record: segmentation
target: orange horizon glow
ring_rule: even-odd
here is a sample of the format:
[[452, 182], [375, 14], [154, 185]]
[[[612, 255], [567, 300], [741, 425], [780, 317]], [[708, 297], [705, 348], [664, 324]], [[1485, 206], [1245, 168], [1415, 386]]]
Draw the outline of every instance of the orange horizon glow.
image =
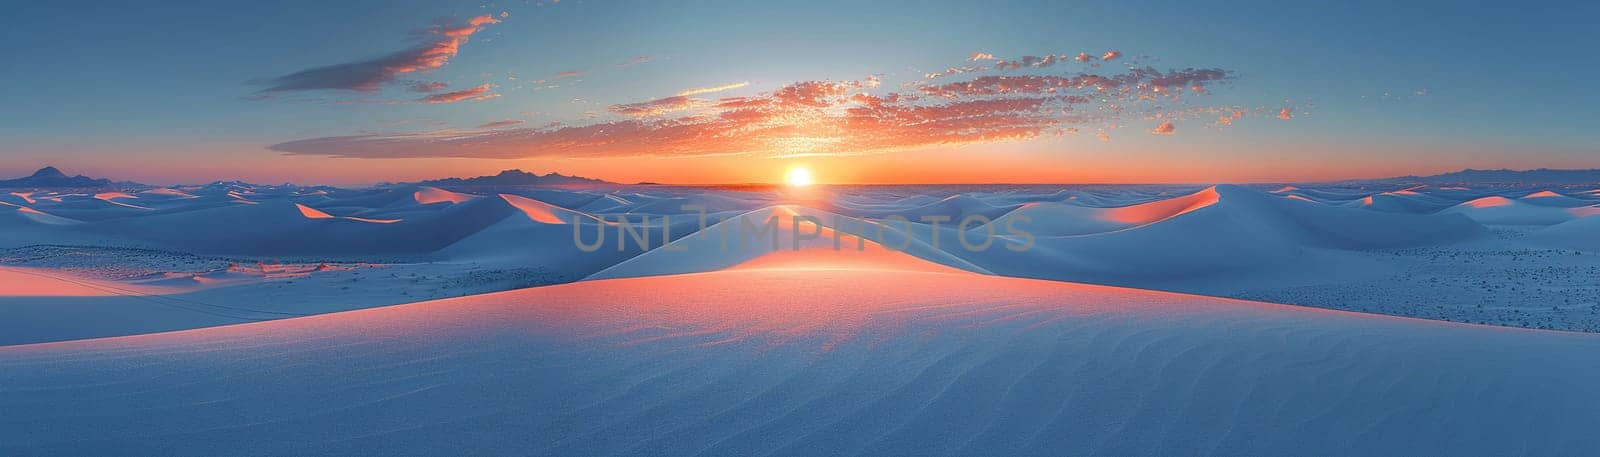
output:
[[[413, 182], [432, 179], [493, 175], [510, 168], [542, 174], [555, 172], [628, 184], [646, 182], [672, 185], [783, 185], [788, 168], [803, 166], [810, 169], [817, 185], [1049, 184], [1188, 184], [1312, 182], [1436, 174], [1468, 168], [1600, 168], [1594, 158], [1577, 156], [1533, 164], [1521, 164], [1498, 160], [1481, 151], [1464, 151], [1382, 161], [1326, 161], [1315, 157], [1339, 155], [1337, 148], [1310, 149], [1303, 160], [1262, 160], [1255, 154], [1214, 147], [1185, 149], [1183, 154], [1101, 144], [1053, 146], [1017, 143], [983, 148], [949, 148], [862, 155], [787, 158], [752, 155], [681, 157], [637, 156], [597, 158], [506, 159], [433, 158], [419, 159], [353, 159], [272, 154], [253, 155], [242, 145], [204, 146], [148, 152], [130, 150], [105, 159], [87, 150], [47, 151], [13, 157], [0, 170], [0, 178], [25, 177], [42, 166], [55, 166], [69, 173], [156, 185], [188, 185], [233, 180], [265, 184], [291, 183], [361, 186], [385, 182]], [[242, 151], [216, 154], [211, 148]], [[1384, 149], [1369, 149], [1379, 156]]]

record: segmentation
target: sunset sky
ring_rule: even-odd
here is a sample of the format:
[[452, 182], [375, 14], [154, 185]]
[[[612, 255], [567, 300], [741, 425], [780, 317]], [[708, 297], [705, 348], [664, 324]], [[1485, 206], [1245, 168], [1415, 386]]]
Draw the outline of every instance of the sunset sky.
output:
[[72, 173], [164, 184], [232, 179], [345, 185], [488, 174], [510, 168], [588, 176], [622, 182], [743, 183], [779, 181], [789, 167], [808, 166], [823, 183], [1122, 183], [1292, 181], [1434, 173], [1465, 168], [1600, 168], [1600, 96], [1593, 89], [1599, 6], [1365, 2], [1349, 4], [1119, 2], [1091, 8], [1064, 2], [642, 2], [569, 0], [496, 2], [126, 3], [10, 2], [0, 37], [8, 61], [0, 73], [0, 177], [23, 175], [51, 164]]

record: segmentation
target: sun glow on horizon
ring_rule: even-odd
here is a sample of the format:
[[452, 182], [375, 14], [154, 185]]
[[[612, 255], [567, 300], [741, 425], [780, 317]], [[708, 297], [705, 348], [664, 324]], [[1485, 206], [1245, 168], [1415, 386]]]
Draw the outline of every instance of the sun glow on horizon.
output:
[[785, 179], [785, 183], [792, 187], [806, 187], [814, 184], [814, 179], [810, 169], [803, 167], [790, 167], [786, 173]]

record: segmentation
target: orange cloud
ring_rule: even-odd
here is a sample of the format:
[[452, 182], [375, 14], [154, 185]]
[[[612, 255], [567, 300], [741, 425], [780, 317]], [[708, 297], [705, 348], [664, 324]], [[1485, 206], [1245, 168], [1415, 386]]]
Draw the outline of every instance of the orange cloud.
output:
[[1170, 121], [1164, 121], [1155, 128], [1149, 131], [1150, 133], [1160, 135], [1170, 135], [1175, 133], [1175, 125]]
[[[1068, 135], [1085, 126], [1098, 126], [1097, 138], [1110, 140], [1107, 130], [1126, 120], [1163, 119], [1151, 133], [1175, 134], [1175, 123], [1187, 119], [1209, 119], [1238, 109], [1189, 105], [1186, 98], [1208, 96], [1209, 91], [1192, 92], [1187, 88], [1232, 82], [1231, 73], [1220, 69], [1186, 69], [1163, 71], [1139, 66], [1105, 74], [1031, 75], [992, 75], [938, 85], [916, 86], [911, 90], [880, 93], [876, 78], [840, 81], [801, 81], [753, 95], [708, 100], [680, 94], [641, 102], [610, 105], [607, 111], [621, 119], [596, 113], [581, 124], [492, 128], [486, 125], [475, 131], [456, 130], [314, 138], [271, 145], [273, 150], [296, 154], [367, 158], [398, 157], [460, 157], [493, 158], [736, 155], [747, 154], [771, 156], [872, 154], [937, 147], [1017, 141]], [[745, 83], [687, 90], [682, 94], [705, 94]], [[1039, 66], [1047, 58], [1018, 60]]]
[[1115, 50], [1111, 50], [1104, 53], [1100, 60], [1109, 61], [1114, 60], [1122, 55], [1121, 52]]
[[451, 103], [472, 100], [472, 101], [488, 99], [498, 97], [499, 94], [488, 92], [493, 86], [489, 84], [483, 84], [469, 89], [430, 95], [418, 100], [423, 102], [435, 104], [442, 103]]
[[421, 45], [374, 59], [314, 68], [270, 79], [264, 82], [270, 86], [259, 92], [301, 91], [308, 90], [350, 90], [364, 92], [374, 92], [384, 84], [395, 80], [398, 75], [435, 70], [444, 66], [455, 56], [470, 37], [485, 26], [501, 22], [493, 16], [481, 15], [469, 19], [463, 24], [444, 24], [433, 26], [426, 30], [427, 39]]
[[1288, 120], [1292, 118], [1291, 107], [1283, 107], [1279, 112], [1277, 116], [1279, 119]]
[[608, 108], [610, 112], [627, 116], [638, 117], [658, 116], [670, 112], [685, 110], [704, 105], [708, 102], [703, 100], [695, 99], [680, 95], [639, 103], [615, 105]]
[[738, 82], [715, 86], [695, 88], [688, 89], [680, 92], [675, 95], [682, 97], [718, 92], [742, 88], [748, 86], [749, 82]]

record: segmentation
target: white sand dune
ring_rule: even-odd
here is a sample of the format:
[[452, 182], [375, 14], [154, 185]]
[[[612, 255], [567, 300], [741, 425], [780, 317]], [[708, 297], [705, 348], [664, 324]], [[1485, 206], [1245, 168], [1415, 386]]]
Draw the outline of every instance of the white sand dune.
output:
[[1000, 205], [992, 204], [974, 196], [962, 194], [956, 194], [928, 204], [918, 206], [902, 205], [868, 208], [859, 207], [847, 215], [871, 218], [883, 218], [892, 215], [903, 217], [916, 222], [925, 218], [943, 218], [955, 223], [970, 215], [981, 215], [992, 220], [1015, 209], [1021, 205], [1009, 203]]
[[0, 348], [0, 455], [342, 455], [1579, 455], [1600, 448], [1600, 436], [1590, 432], [1600, 407], [1600, 335], [1500, 329], [1106, 287], [914, 269], [860, 271], [838, 263], [824, 270], [807, 258], [797, 263], [683, 275], [594, 281], [322, 316], [154, 335]]
[[14, 191], [3, 194], [0, 194], [0, 202], [6, 202], [18, 205], [30, 205], [38, 202], [32, 197], [38, 192], [30, 192]]
[[1004, 233], [1004, 227], [1029, 227], [1029, 232], [1037, 236], [1055, 237], [1103, 233], [1156, 223], [1216, 203], [1219, 197], [1214, 187], [1183, 196], [1126, 206], [1114, 207], [1086, 207], [1072, 204], [1051, 202], [1037, 202], [1024, 204], [994, 220], [997, 233]]
[[412, 195], [415, 202], [425, 205], [439, 203], [461, 203], [478, 197], [477, 196], [468, 194], [453, 192], [434, 187], [424, 186], [417, 189]]
[[1526, 195], [1517, 200], [1535, 205], [1560, 207], [1569, 208], [1593, 205], [1594, 201], [1579, 199], [1549, 190], [1545, 190]]
[[1583, 217], [1541, 229], [1529, 234], [1528, 240], [1543, 245], [1564, 248], [1600, 252], [1600, 217]]
[[[588, 279], [599, 279], [661, 275], [720, 270], [739, 267], [750, 268], [770, 263], [775, 259], [791, 262], [829, 264], [842, 258], [851, 261], [856, 269], [867, 265], [886, 270], [934, 268], [986, 272], [988, 271], [915, 238], [907, 238], [902, 227], [891, 225], [885, 228], [882, 238], [878, 238], [880, 223], [847, 217], [814, 209], [786, 205], [760, 209], [724, 220], [633, 258], [621, 262], [592, 275]], [[874, 240], [895, 244], [899, 251], [893, 251]]]
[[1109, 232], [1130, 227], [1134, 224], [1109, 218], [1105, 209], [1053, 202], [1034, 202], [1025, 204], [993, 220], [992, 225], [1000, 233], [1004, 233], [1005, 227], [1029, 227], [1031, 233], [1040, 236], [1070, 236]]
[[530, 220], [545, 224], [562, 225], [581, 222], [602, 223], [604, 222], [592, 215], [568, 209], [534, 199], [510, 194], [499, 194], [498, 197], [502, 199], [508, 204], [520, 211]]
[[71, 225], [81, 223], [79, 221], [54, 215], [26, 206], [4, 202], [0, 202], [0, 228], [10, 226], [31, 224], [54, 225]]
[[1461, 214], [1486, 225], [1525, 225], [1544, 226], [1557, 224], [1577, 218], [1577, 214], [1562, 206], [1551, 206], [1528, 203], [1526, 199], [1514, 199], [1498, 196], [1490, 196], [1472, 200], [1441, 211], [1440, 214]]
[[[543, 268], [567, 281], [579, 279], [646, 251], [646, 247], [631, 244], [619, 251], [616, 233], [610, 224], [594, 216], [525, 197], [500, 193], [493, 201], [512, 209], [512, 214], [440, 250], [435, 257], [444, 260]], [[596, 231], [605, 231], [607, 236], [593, 251], [587, 252], [579, 248], [574, 239], [574, 231], [578, 231], [586, 243], [596, 243]], [[689, 233], [697, 222], [694, 218], [679, 218], [670, 232], [680, 236]], [[651, 230], [652, 246], [663, 244], [657, 227]]]
[[333, 216], [324, 211], [283, 200], [273, 200], [254, 205], [237, 205], [111, 221], [92, 226], [92, 230], [110, 235], [121, 236], [187, 252], [240, 255], [377, 255], [433, 252], [513, 214], [515, 210], [500, 200], [481, 200], [459, 204], [440, 210], [428, 218], [399, 220]]
[[0, 297], [96, 297], [116, 295], [119, 291], [150, 294], [172, 292], [174, 288], [148, 285], [130, 285], [122, 283], [87, 278], [49, 269], [9, 266], [0, 266]]
[[[1184, 290], [1194, 290], [1193, 283], [1221, 277], [1243, 279], [1240, 274], [1255, 274], [1292, 268], [1316, 275], [1315, 251], [1388, 248], [1448, 243], [1482, 235], [1484, 228], [1468, 219], [1454, 215], [1409, 215], [1360, 210], [1289, 199], [1237, 186], [1217, 186], [1183, 197], [1109, 210], [1114, 219], [1129, 224], [1127, 229], [1076, 236], [1037, 236], [1033, 248], [1022, 252], [999, 249], [957, 254], [997, 274], [1168, 289], [1174, 280], [1185, 280]], [[1334, 270], [1347, 269], [1353, 265], [1323, 265]]]
[[594, 213], [605, 213], [618, 212], [618, 210], [624, 210], [634, 203], [630, 200], [614, 192], [608, 193], [593, 201], [576, 208], [577, 210]]
[[188, 199], [199, 198], [194, 195], [175, 188], [157, 188], [138, 191], [139, 195], [147, 197], [158, 197]]
[[1458, 201], [1432, 196], [1414, 191], [1397, 191], [1374, 194], [1353, 202], [1351, 206], [1378, 211], [1414, 214], [1424, 214], [1433, 213], [1455, 205]]

